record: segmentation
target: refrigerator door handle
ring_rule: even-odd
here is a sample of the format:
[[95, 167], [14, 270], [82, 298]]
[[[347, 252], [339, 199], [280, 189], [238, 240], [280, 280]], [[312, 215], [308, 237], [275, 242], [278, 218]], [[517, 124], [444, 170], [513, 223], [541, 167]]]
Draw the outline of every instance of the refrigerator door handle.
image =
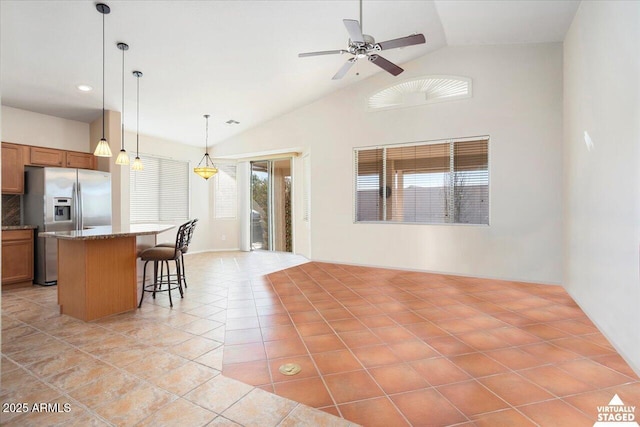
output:
[[79, 210], [78, 205], [78, 200], [77, 185], [74, 181], [74, 183], [72, 183], [72, 193], [73, 205], [72, 209], [73, 209], [72, 213], [74, 217], [73, 219], [72, 217], [72, 224], [73, 228], [77, 230], [78, 228], [78, 224], [79, 218], [78, 214]]
[[81, 230], [80, 231], [84, 229], [83, 220], [83, 202], [82, 197], [81, 184], [78, 182], [77, 186], [78, 202], [79, 211], [77, 225], [78, 223], [78, 230]]

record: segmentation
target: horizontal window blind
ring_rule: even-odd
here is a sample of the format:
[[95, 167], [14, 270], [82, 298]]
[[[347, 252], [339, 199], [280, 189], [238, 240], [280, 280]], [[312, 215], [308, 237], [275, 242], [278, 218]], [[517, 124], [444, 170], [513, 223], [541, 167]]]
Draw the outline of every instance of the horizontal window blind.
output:
[[236, 164], [217, 164], [218, 172], [215, 179], [216, 183], [214, 198], [215, 203], [214, 210], [215, 219], [232, 219], [237, 217], [237, 194], [236, 171]]
[[440, 143], [427, 143], [359, 149], [355, 150], [355, 216], [357, 222], [375, 221], [417, 223], [450, 223], [489, 224], [488, 139], [480, 139], [476, 141], [452, 141]]
[[144, 167], [143, 171], [136, 171], [130, 170], [130, 220], [133, 223], [166, 221], [173, 222], [187, 220], [189, 216], [189, 162], [149, 156], [140, 156]]
[[488, 140], [478, 140], [454, 144], [453, 149], [454, 154], [453, 167], [454, 201], [454, 222], [458, 223], [479, 224], [489, 224], [489, 186], [488, 163]]
[[358, 221], [381, 221], [383, 217], [382, 211], [384, 202], [378, 193], [382, 190], [383, 164], [383, 149], [370, 149], [368, 150], [360, 150], [355, 152], [356, 182], [356, 215]]

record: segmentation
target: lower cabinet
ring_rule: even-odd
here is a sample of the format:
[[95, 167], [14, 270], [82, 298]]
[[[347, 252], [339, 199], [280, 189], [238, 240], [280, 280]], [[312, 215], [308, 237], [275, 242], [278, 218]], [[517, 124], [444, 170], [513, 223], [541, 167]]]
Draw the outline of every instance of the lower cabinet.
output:
[[30, 229], [26, 230], [6, 230], [2, 231], [2, 286], [6, 285], [20, 283], [26, 283], [31, 284], [34, 276], [34, 230]]

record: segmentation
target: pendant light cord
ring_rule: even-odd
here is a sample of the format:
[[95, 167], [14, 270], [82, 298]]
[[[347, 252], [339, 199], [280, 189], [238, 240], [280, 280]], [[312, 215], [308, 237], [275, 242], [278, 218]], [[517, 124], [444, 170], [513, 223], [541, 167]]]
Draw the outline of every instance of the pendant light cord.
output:
[[205, 146], [205, 152], [208, 156], [208, 120], [209, 118], [207, 116], [206, 121], [206, 129]]
[[139, 158], [139, 80], [140, 76], [138, 74], [137, 79], [137, 114], [136, 112], [137, 119], [137, 123], [136, 142], [136, 158]]
[[102, 139], [105, 139], [105, 15], [102, 11], [103, 21], [103, 59], [103, 74], [102, 78], [103, 94], [102, 117]]
[[125, 50], [123, 47], [122, 52], [122, 116], [121, 120], [122, 132], [121, 149], [124, 150], [125, 127], [124, 126], [125, 104], [125, 80], [124, 76], [125, 62]]

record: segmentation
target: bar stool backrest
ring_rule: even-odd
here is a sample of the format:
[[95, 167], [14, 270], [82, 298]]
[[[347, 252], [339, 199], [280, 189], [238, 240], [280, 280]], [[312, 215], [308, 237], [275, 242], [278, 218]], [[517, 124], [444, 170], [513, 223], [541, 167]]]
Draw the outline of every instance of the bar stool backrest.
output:
[[190, 224], [187, 234], [186, 240], [185, 244], [183, 248], [183, 252], [185, 252], [188, 250], [188, 246], [190, 245], [198, 220], [197, 218], [191, 221]]
[[186, 243], [188, 236], [192, 220], [188, 222], [183, 224], [179, 228], [176, 237], [175, 251], [182, 250], [186, 245]]

